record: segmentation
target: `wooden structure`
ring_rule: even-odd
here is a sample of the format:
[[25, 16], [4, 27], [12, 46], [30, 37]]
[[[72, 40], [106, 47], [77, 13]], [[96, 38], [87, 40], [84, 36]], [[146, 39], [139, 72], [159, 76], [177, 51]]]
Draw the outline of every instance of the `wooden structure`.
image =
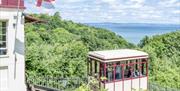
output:
[[114, 50], [100, 51], [89, 52], [88, 57], [89, 58], [88, 63], [88, 75], [97, 78], [99, 81], [99, 86], [108, 89], [108, 91], [138, 91], [141, 89], [142, 91], [147, 90], [148, 76], [148, 54], [144, 52], [136, 50], [126, 49], [122, 49], [118, 50]]
[[25, 17], [25, 23], [49, 23], [47, 21], [37, 18], [27, 14], [23, 13], [23, 14]]

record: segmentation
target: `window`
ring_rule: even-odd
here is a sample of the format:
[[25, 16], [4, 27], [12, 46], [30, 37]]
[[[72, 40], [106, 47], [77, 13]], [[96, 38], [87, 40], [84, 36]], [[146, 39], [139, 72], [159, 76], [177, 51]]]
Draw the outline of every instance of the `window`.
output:
[[107, 70], [106, 74], [107, 80], [108, 82], [112, 82], [114, 79], [113, 80], [114, 76], [114, 73], [113, 75], [114, 71], [114, 68], [112, 63], [108, 63], [107, 65], [106, 72]]
[[142, 62], [141, 66], [141, 70], [142, 76], [146, 76], [147, 72], [146, 73], [147, 69], [147, 64], [145, 59], [143, 59]]
[[126, 79], [127, 78], [131, 78], [132, 74], [131, 75], [132, 71], [131, 73], [132, 67], [129, 65], [127, 63], [125, 67], [124, 65], [124, 78]]
[[91, 73], [93, 77], [95, 74], [95, 61], [93, 60], [91, 60], [92, 65], [91, 68], [92, 66], [91, 72], [93, 73]]
[[101, 73], [100, 72], [102, 78], [103, 76], [104, 78], [104, 64], [102, 63], [100, 63], [100, 67]]
[[94, 63], [95, 67], [95, 77], [99, 79], [100, 73], [99, 75], [100, 71], [100, 62], [95, 61], [95, 65]]
[[[97, 70], [100, 74], [101, 77], [106, 77], [106, 80], [100, 80], [104, 82], [104, 81], [106, 82], [121, 81], [122, 79], [125, 80], [133, 79], [141, 77], [147, 76], [147, 60], [145, 59], [136, 59], [134, 60], [128, 60], [120, 62], [110, 63], [99, 63], [95, 64], [99, 67], [100, 65], [100, 70], [98, 67]], [[100, 71], [100, 72], [98, 71], [99, 69]]]
[[124, 78], [126, 79], [127, 78], [131, 78], [132, 74], [132, 66], [130, 65], [131, 61], [130, 59], [129, 61], [127, 61], [125, 62], [124, 71]]
[[7, 46], [6, 33], [6, 22], [0, 21], [0, 55], [6, 55], [7, 53]]
[[88, 70], [89, 68], [88, 72], [89, 70], [89, 75], [96, 77], [94, 78], [99, 78], [100, 68], [100, 62], [98, 62], [95, 60], [93, 60], [91, 59], [88, 64]]
[[91, 60], [88, 60], [88, 74], [91, 75], [92, 74], [91, 70], [92, 72], [92, 65]]
[[139, 72], [139, 68], [140, 62], [139, 64], [140, 60], [135, 60], [133, 66], [133, 71], [132, 72], [133, 78], [135, 78], [139, 77], [141, 73]]
[[116, 66], [115, 79], [115, 80], [119, 80], [122, 79], [122, 67], [120, 66]]

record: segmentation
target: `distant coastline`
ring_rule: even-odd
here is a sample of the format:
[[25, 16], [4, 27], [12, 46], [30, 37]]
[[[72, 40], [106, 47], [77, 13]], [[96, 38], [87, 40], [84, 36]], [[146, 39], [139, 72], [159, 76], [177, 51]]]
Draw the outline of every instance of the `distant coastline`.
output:
[[120, 35], [126, 39], [128, 41], [135, 44], [138, 44], [142, 38], [146, 36], [150, 36], [162, 34], [172, 32], [178, 30], [180, 30], [180, 24], [164, 24], [148, 23], [83, 23], [90, 26], [92, 26], [100, 28], [104, 28], [112, 31], [119, 35]]

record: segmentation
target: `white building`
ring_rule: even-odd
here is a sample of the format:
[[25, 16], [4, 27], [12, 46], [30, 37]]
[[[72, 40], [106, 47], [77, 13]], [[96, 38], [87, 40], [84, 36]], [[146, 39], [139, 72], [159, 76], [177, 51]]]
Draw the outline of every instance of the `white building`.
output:
[[[0, 0], [0, 91], [26, 91], [25, 78], [25, 69], [24, 50], [24, 18], [22, 14], [25, 8], [24, 6], [24, 2], [23, 0], [19, 0], [20, 1], [18, 4], [18, 0], [4, 0]], [[19, 14], [17, 14], [18, 9], [17, 7], [19, 3]], [[16, 28], [17, 26], [17, 30], [16, 32]], [[18, 17], [18, 22], [17, 20]]]

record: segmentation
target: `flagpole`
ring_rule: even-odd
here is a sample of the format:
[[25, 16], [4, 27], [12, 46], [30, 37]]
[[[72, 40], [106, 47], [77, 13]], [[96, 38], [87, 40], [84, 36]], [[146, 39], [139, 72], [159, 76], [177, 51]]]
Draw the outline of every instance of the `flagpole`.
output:
[[15, 58], [14, 71], [14, 80], [16, 77], [16, 67], [17, 59], [16, 50], [15, 52], [16, 48], [15, 50], [16, 46], [16, 42], [17, 34], [18, 27], [19, 15], [20, 4], [20, 0], [18, 0], [17, 13], [16, 23], [15, 34], [14, 47], [14, 51], [13, 51]]

